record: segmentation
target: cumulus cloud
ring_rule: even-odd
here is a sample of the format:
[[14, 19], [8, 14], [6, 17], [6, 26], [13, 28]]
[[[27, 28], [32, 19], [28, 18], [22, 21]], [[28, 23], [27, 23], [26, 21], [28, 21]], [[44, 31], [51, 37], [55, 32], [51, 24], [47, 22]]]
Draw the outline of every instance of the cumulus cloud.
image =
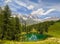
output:
[[32, 12], [31, 15], [36, 15], [34, 14], [41, 15], [46, 15], [53, 11], [55, 11], [55, 9], [50, 9], [45, 12], [46, 11], [42, 9], [44, 8], [41, 8], [37, 10]]

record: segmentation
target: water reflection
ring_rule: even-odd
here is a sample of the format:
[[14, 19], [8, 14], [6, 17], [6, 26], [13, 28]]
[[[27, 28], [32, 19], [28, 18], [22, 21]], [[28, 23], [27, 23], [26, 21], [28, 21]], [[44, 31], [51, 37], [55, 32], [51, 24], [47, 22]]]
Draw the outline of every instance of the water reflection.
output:
[[37, 36], [33, 34], [32, 34], [30, 38], [29, 37], [29, 41], [33, 41], [37, 40]]

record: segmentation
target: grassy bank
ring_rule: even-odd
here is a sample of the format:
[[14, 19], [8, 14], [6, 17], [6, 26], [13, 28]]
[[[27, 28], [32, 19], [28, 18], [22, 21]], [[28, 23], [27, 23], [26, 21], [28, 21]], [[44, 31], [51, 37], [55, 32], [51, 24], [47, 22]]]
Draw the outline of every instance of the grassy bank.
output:
[[55, 37], [59, 37], [60, 39], [60, 22], [59, 22], [57, 23], [56, 23], [53, 25], [49, 27], [49, 31], [48, 34], [54, 36]]
[[47, 39], [42, 41], [32, 42], [20, 42], [14, 41], [4, 40], [0, 40], [0, 44], [60, 44], [60, 39], [58, 38], [57, 38], [51, 37], [53, 38], [49, 38]]

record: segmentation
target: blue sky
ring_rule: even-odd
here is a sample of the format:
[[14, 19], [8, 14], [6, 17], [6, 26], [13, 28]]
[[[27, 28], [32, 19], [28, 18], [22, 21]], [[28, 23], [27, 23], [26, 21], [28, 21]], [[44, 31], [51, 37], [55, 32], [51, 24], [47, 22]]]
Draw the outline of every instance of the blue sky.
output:
[[31, 15], [29, 14], [33, 15], [37, 15], [41, 17], [39, 18], [50, 17], [55, 16], [60, 17], [60, 0], [0, 0], [0, 6], [4, 6], [4, 5], [8, 4], [12, 12], [18, 13], [24, 15]]

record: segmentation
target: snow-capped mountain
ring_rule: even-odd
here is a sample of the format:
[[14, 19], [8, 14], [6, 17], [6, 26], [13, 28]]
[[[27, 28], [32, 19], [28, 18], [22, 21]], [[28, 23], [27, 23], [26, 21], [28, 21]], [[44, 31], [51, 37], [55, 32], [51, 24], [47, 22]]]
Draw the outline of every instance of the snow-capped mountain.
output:
[[41, 19], [37, 16], [26, 15], [18, 14], [14, 14], [11, 16], [15, 17], [17, 15], [19, 18], [21, 23], [25, 24], [25, 23], [29, 25], [34, 24], [35, 24], [46, 21], [51, 21], [51, 20], [55, 21], [60, 19], [60, 18], [56, 17], [47, 17], [43, 19]]
[[40, 19], [35, 19], [28, 16], [23, 15], [21, 16], [20, 17], [20, 21], [23, 23], [30, 24], [28, 25], [39, 23], [40, 21]]
[[59, 17], [48, 17], [42, 20], [47, 21], [52, 21], [50, 20], [55, 21], [60, 19]]

